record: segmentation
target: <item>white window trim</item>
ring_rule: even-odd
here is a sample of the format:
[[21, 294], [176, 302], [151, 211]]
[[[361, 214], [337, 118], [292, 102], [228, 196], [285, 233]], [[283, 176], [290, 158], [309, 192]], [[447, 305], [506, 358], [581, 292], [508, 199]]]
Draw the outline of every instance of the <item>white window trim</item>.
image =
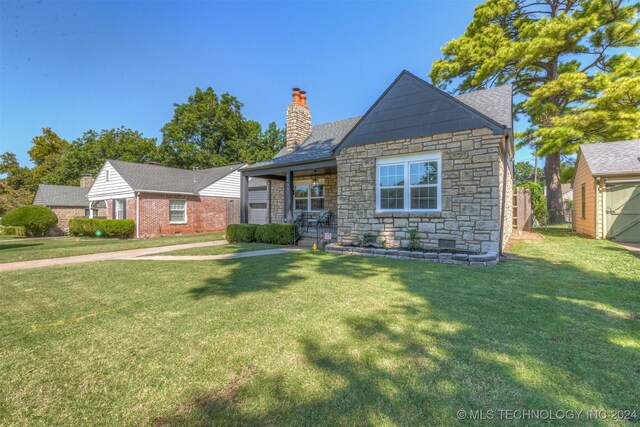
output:
[[[188, 219], [187, 216], [187, 203], [188, 203], [186, 199], [170, 199], [169, 202], [169, 224], [187, 224]], [[179, 201], [184, 202], [184, 221], [171, 221], [171, 202], [175, 202], [173, 201]]]
[[[391, 213], [395, 212], [410, 213], [420, 213], [441, 212], [442, 206], [442, 181], [441, 152], [430, 152], [428, 153], [420, 153], [412, 155], [393, 156], [378, 158], [376, 160], [376, 213]], [[410, 164], [417, 162], [425, 162], [428, 161], [436, 161], [438, 169], [437, 194], [437, 209], [411, 209], [410, 206], [411, 201]], [[404, 164], [404, 209], [382, 209], [380, 205], [381, 203], [380, 170], [381, 166], [396, 165]]]
[[[320, 212], [320, 210], [311, 210], [311, 199], [323, 199], [326, 203], [326, 194], [323, 192], [323, 197], [311, 197], [309, 189], [307, 192], [307, 209], [302, 210], [305, 212]], [[295, 190], [295, 186], [300, 185], [306, 185], [310, 187], [312, 186], [312, 180], [294, 180], [294, 192]], [[317, 181], [318, 186], [322, 186], [324, 187], [323, 191], [326, 191], [325, 179], [319, 178]], [[294, 209], [295, 207], [295, 200], [300, 200], [303, 198], [296, 198], [294, 193]]]

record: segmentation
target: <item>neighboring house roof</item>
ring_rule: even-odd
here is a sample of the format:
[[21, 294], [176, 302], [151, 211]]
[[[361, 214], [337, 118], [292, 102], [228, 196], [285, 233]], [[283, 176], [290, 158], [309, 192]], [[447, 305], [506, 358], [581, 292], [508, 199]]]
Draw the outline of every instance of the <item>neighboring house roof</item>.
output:
[[[565, 184], [561, 184], [561, 193], [564, 195], [568, 194], [566, 193], [572, 192], [572, 184], [568, 183], [563, 183]], [[547, 192], [547, 188], [545, 185], [544, 190], [544, 194], [546, 197]]]
[[[422, 136], [447, 131], [452, 121], [457, 121], [459, 128], [470, 129], [474, 127], [489, 126], [496, 128], [512, 128], [512, 86], [508, 85], [452, 96], [410, 73], [404, 70], [365, 115], [314, 126], [311, 135], [293, 152], [288, 153], [285, 146], [273, 159], [251, 165], [246, 169], [255, 169], [316, 161], [333, 158], [337, 147], [348, 138], [355, 138], [352, 132], [356, 126], [360, 126], [383, 99], [387, 104], [382, 107], [382, 115], [388, 115], [390, 111], [400, 112], [400, 116], [394, 118], [376, 117], [369, 126], [369, 131], [380, 122], [393, 123], [392, 127], [402, 126], [407, 135]], [[385, 132], [376, 132], [379, 140], [387, 140], [395, 129], [390, 129]], [[406, 112], [407, 97], [412, 97], [410, 108], [416, 111], [413, 116]], [[435, 103], [447, 104], [439, 109], [433, 109]], [[370, 135], [362, 135], [361, 138], [371, 139]], [[415, 118], [416, 123], [405, 122]]]
[[158, 165], [134, 163], [117, 160], [107, 160], [134, 191], [141, 191], [175, 193], [195, 194], [229, 174], [241, 168], [245, 164], [239, 164], [214, 168], [198, 170], [189, 170], [167, 167]]
[[580, 150], [591, 171], [594, 176], [618, 175], [633, 174], [640, 174], [640, 140], [631, 140], [627, 141], [622, 141], [601, 143], [587, 144], [581, 146]]
[[88, 187], [54, 185], [40, 184], [35, 195], [33, 202], [34, 205], [39, 205], [61, 207], [88, 207], [89, 202], [87, 196], [89, 189]]

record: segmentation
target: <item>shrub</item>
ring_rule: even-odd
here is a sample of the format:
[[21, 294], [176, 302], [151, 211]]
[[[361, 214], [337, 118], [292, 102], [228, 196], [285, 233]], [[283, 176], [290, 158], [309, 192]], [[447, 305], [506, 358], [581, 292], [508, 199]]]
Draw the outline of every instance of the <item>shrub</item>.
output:
[[257, 227], [255, 234], [255, 238], [257, 242], [284, 245], [290, 245], [294, 244], [295, 234], [295, 226], [292, 224], [265, 224]]
[[529, 189], [531, 196], [531, 201], [533, 213], [535, 218], [539, 224], [546, 224], [547, 220], [547, 203], [544, 194], [543, 187], [539, 184], [531, 181], [525, 183], [520, 186], [522, 188]]
[[256, 238], [255, 236], [258, 225], [252, 224], [231, 224], [226, 227], [225, 236], [226, 240], [230, 243], [247, 243], [254, 242]]
[[362, 247], [369, 247], [374, 245], [376, 241], [376, 237], [370, 233], [366, 233], [359, 237], [357, 242], [357, 246]]
[[102, 219], [80, 218], [72, 218], [69, 223], [69, 233], [75, 236], [86, 236], [95, 237], [97, 229], [102, 231], [102, 237], [126, 238], [132, 236], [135, 228], [135, 221], [128, 219]]
[[17, 236], [21, 237], [25, 237], [27, 234], [25, 227], [21, 226], [0, 226], [0, 235]]
[[414, 228], [413, 228], [406, 230], [408, 231], [409, 239], [407, 249], [412, 250], [416, 250], [420, 249], [420, 242], [418, 236], [418, 230]]
[[45, 206], [35, 205], [30, 205], [13, 209], [4, 215], [2, 219], [2, 225], [7, 226], [21, 226], [25, 228], [26, 232], [29, 236], [44, 236], [59, 221], [54, 212]]

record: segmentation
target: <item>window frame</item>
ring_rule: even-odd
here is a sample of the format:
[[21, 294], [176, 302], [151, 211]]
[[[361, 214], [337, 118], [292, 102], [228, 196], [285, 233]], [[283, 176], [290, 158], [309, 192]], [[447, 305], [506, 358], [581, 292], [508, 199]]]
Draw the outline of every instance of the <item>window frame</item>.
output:
[[[114, 210], [114, 219], [126, 219], [126, 199], [115, 199]], [[118, 214], [119, 211], [123, 212], [122, 213], [122, 217], [120, 218]], [[122, 209], [120, 210], [118, 209], [119, 205], [120, 205]]]
[[[169, 199], [169, 224], [187, 224], [188, 219], [187, 216], [187, 200], [185, 199]], [[183, 204], [183, 208], [182, 212], [184, 213], [184, 220], [180, 221], [172, 221], [171, 219], [171, 215], [172, 211], [176, 212], [179, 212], [176, 210], [171, 210], [171, 206], [173, 202], [182, 202]]]
[[[409, 155], [381, 157], [376, 159], [376, 180], [375, 184], [376, 190], [376, 213], [426, 213], [441, 212], [442, 208], [442, 156], [440, 152], [431, 152], [427, 153], [420, 153]], [[404, 204], [404, 209], [385, 209], [381, 208], [381, 188], [380, 184], [381, 176], [381, 166], [404, 165], [404, 182], [403, 186]], [[410, 169], [412, 163], [420, 163], [423, 162], [435, 162], [437, 165], [437, 184], [427, 184], [411, 185], [411, 176]], [[433, 209], [411, 209], [411, 188], [422, 188], [424, 187], [436, 187], [436, 199], [437, 207]], [[400, 188], [400, 186], [395, 187], [384, 187], [387, 188]]]
[[[312, 197], [311, 194], [312, 181], [310, 180], [294, 181], [294, 195], [293, 199], [294, 211], [296, 208], [296, 204], [297, 200], [306, 200], [306, 209], [303, 209], [304, 212], [309, 212], [314, 213], [319, 212], [323, 209], [326, 209], [326, 186], [324, 180], [319, 179], [317, 186], [319, 187], [323, 187], [322, 193], [322, 197]], [[305, 198], [299, 197], [295, 197], [295, 186], [307, 186], [307, 195]], [[312, 210], [311, 207], [312, 206], [311, 201], [313, 199], [323, 199], [323, 208], [316, 210]]]

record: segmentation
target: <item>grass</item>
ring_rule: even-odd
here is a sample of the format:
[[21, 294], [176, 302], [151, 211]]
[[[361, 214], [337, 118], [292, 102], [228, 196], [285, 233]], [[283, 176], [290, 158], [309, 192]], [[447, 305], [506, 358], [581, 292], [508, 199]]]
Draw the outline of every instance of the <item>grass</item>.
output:
[[202, 247], [170, 251], [159, 254], [153, 254], [153, 256], [160, 255], [182, 256], [187, 255], [218, 255], [254, 251], [278, 248], [282, 248], [283, 246], [274, 244], [254, 243], [237, 243], [233, 244], [228, 244], [217, 246]]
[[[516, 243], [512, 250], [523, 260], [505, 262], [495, 267], [478, 268], [306, 252], [212, 262], [114, 261], [22, 271], [0, 276], [0, 424], [9, 425], [330, 425], [452, 425], [458, 410], [541, 409], [640, 410], [640, 259], [613, 243], [588, 240], [557, 231], [545, 231], [546, 240]], [[538, 420], [515, 420], [512, 425], [546, 424]], [[591, 424], [623, 424], [610, 419]]]
[[62, 257], [132, 249], [157, 247], [162, 246], [210, 241], [223, 239], [223, 232], [205, 233], [181, 236], [161, 237], [149, 239], [106, 239], [66, 237], [46, 238], [18, 238], [0, 239], [0, 263]]

